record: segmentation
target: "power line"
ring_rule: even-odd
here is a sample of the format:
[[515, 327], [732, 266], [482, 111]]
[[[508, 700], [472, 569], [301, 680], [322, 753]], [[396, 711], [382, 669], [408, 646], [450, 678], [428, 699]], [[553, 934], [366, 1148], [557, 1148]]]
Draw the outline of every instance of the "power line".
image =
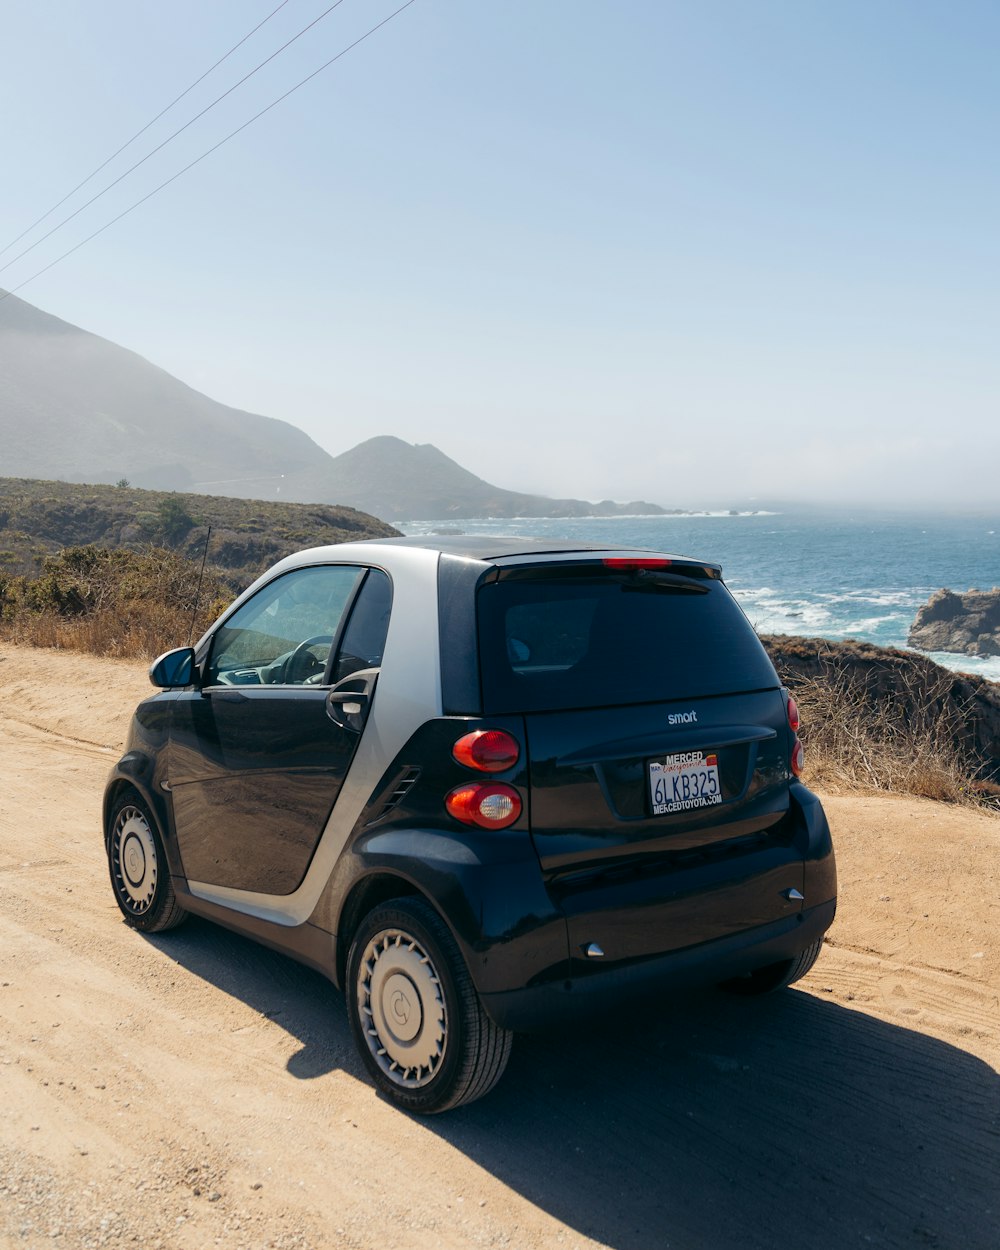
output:
[[89, 174], [76, 186], [21, 233], [0, 249], [1, 256], [44, 221], [91, 180], [206, 78], [283, 8], [290, 0], [282, 0], [279, 5], [198, 78]]
[[33, 250], [94, 203], [207, 113], [247, 81], [343, 3], [343, 0], [334, 0], [333, 4], [268, 57], [204, 108], [198, 113], [100, 191], [10, 260], [0, 267], [0, 274]]
[[0, 294], [0, 302], [38, 278], [126, 216], [198, 164], [352, 50], [413, 4], [416, 0], [406, 0], [402, 5], [264, 108], [147, 194], [44, 267], [16, 286]]

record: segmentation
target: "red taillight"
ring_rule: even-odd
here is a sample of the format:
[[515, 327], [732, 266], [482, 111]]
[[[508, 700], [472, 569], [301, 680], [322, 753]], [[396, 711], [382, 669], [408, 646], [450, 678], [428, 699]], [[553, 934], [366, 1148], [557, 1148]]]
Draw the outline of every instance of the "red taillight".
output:
[[453, 746], [453, 757], [460, 763], [470, 768], [489, 773], [500, 772], [512, 767], [517, 763], [520, 751], [519, 743], [511, 734], [501, 730], [476, 730], [463, 736]]
[[451, 816], [463, 823], [487, 829], [503, 829], [514, 823], [521, 815], [522, 805], [519, 793], [511, 786], [501, 783], [471, 783], [454, 789], [446, 796], [445, 806]]
[[629, 557], [623, 558], [610, 557], [602, 559], [602, 563], [605, 567], [621, 569], [660, 569], [668, 567], [672, 564], [671, 560], [666, 558], [640, 557]]
[[[800, 738], [794, 736], [792, 749], [790, 757], [790, 766], [792, 774], [796, 777], [801, 777], [804, 765], [804, 748]], [[794, 699], [790, 695], [787, 699], [786, 713], [789, 727], [795, 736], [800, 728], [800, 717], [797, 705]]]

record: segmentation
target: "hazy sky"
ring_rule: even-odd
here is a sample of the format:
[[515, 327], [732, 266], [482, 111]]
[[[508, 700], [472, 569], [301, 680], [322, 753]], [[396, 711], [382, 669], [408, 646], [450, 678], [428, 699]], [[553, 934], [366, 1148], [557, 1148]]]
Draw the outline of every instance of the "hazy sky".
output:
[[[720, 3], [712, 0], [416, 0], [403, 13], [154, 198], [18, 293], [32, 303], [134, 350], [220, 401], [293, 422], [334, 455], [377, 433], [433, 444], [490, 481], [514, 489], [697, 506], [774, 496], [913, 504], [995, 503], [1000, 493], [1000, 3], [857, 0]], [[5, 0], [0, 88], [0, 247], [19, 234], [271, 12], [279, 0], [41, 0], [27, 5]], [[393, 11], [403, 0], [345, 0], [307, 34], [82, 214], [0, 274], [0, 286], [14, 287], [151, 190]], [[4, 264], [170, 134], [329, 6], [327, 0], [290, 0], [254, 36], [43, 225], [0, 257]]]

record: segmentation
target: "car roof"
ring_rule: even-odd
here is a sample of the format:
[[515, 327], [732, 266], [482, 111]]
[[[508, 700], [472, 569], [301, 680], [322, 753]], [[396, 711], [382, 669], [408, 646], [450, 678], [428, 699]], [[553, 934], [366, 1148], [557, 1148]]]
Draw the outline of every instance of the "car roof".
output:
[[580, 542], [559, 538], [537, 538], [503, 535], [450, 535], [428, 534], [406, 537], [378, 539], [371, 542], [372, 546], [395, 546], [411, 548], [415, 547], [436, 551], [443, 554], [489, 561], [513, 556], [608, 551], [610, 545]]
[[562, 538], [540, 538], [505, 535], [454, 535], [429, 534], [374, 540], [365, 544], [375, 548], [393, 548], [429, 550], [443, 555], [494, 563], [529, 560], [534, 557], [588, 555], [627, 558], [631, 555], [664, 557], [672, 561], [711, 569], [720, 575], [722, 567], [716, 562], [651, 548], [642, 548], [605, 543], [585, 542]]
[[399, 560], [408, 564], [425, 552], [428, 558], [439, 556], [474, 561], [483, 565], [505, 566], [591, 557], [627, 560], [631, 557], [652, 557], [711, 571], [710, 576], [721, 577], [721, 566], [714, 562], [655, 549], [582, 542], [560, 538], [539, 538], [497, 535], [444, 535], [429, 534], [378, 539], [361, 539], [303, 550], [290, 555], [267, 571], [245, 594], [273, 576], [305, 565], [354, 559], [381, 564], [390, 572]]

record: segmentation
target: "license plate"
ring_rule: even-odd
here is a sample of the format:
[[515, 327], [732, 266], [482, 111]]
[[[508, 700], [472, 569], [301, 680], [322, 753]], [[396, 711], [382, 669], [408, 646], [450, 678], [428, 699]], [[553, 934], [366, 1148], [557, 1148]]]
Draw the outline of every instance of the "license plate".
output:
[[657, 815], [712, 806], [722, 802], [717, 755], [693, 751], [672, 755], [661, 761], [650, 761], [649, 766], [650, 793], [653, 814]]

